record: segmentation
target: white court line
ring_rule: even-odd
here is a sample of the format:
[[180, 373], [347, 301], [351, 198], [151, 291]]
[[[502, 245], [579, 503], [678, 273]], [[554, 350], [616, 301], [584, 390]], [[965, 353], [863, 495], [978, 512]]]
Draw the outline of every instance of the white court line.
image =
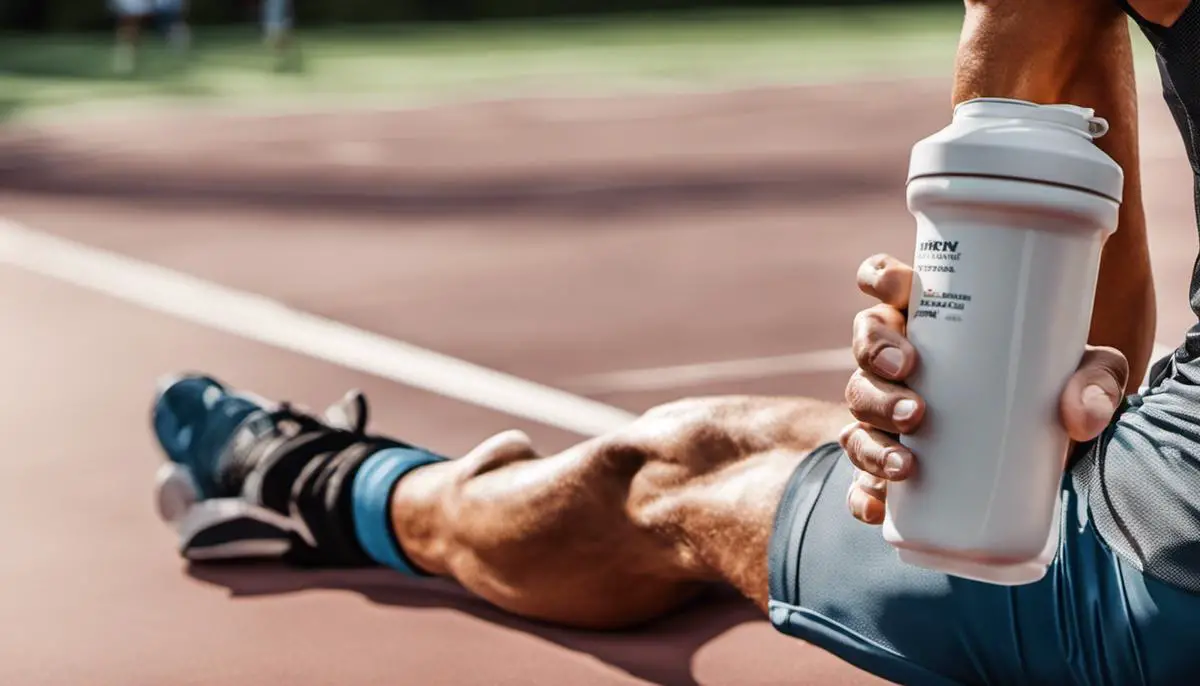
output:
[[601, 393], [660, 390], [693, 386], [715, 382], [744, 381], [785, 375], [854, 370], [856, 364], [850, 348], [839, 348], [786, 355], [613, 372], [576, 378], [565, 385], [585, 393]]
[[629, 423], [635, 417], [623, 410], [301, 311], [265, 297], [232, 289], [169, 269], [32, 230], [11, 221], [0, 219], [0, 261], [210, 328], [416, 387], [433, 393], [585, 435], [599, 435]]
[[[747, 381], [778, 376], [854, 370], [857, 366], [851, 349], [847, 347], [787, 355], [611, 372], [576, 378], [564, 384], [582, 393], [603, 393], [665, 390], [700, 385], [705, 383]], [[1152, 362], [1171, 353], [1175, 347], [1156, 343], [1153, 349]]]

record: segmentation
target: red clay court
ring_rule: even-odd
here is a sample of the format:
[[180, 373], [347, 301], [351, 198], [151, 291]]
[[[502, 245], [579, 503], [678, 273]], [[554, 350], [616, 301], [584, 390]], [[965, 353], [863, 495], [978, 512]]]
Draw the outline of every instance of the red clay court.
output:
[[[538, 388], [481, 379], [452, 365], [416, 386], [389, 379], [387, 353], [402, 342], [605, 404], [563, 403], [554, 423], [600, 424], [680, 396], [723, 393], [803, 394], [836, 400], [848, 376], [849, 319], [864, 302], [852, 284], [857, 263], [872, 252], [911, 253], [912, 222], [904, 207], [903, 184], [910, 145], [947, 122], [946, 84], [914, 80], [887, 86], [844, 85], [601, 100], [552, 99], [454, 105], [422, 110], [258, 117], [208, 114], [10, 131], [0, 142], [0, 303], [7, 391], [1, 397], [7, 455], [0, 468], [0, 516], [7, 553], [0, 557], [0, 683], [25, 686], [338, 684], [681, 685], [869, 684], [877, 681], [773, 630], [749, 605], [727, 594], [635, 633], [601, 634], [558, 630], [504, 615], [447, 584], [411, 583], [385, 572], [317, 573], [231, 566], [189, 569], [174, 553], [174, 537], [155, 516], [150, 493], [160, 456], [148, 429], [148, 406], [159, 374], [198, 368], [260, 393], [316, 406], [359, 386], [373, 399], [376, 428], [454, 455], [493, 432], [522, 427], [545, 453], [578, 441], [579, 433], [452, 398], [505, 395], [537, 417]], [[1170, 344], [1194, 321], [1185, 298], [1196, 247], [1190, 174], [1175, 129], [1154, 92], [1143, 98], [1144, 167], [1160, 302], [1159, 341]], [[229, 318], [274, 310], [262, 297], [355, 329], [358, 343], [319, 359], [219, 330]], [[246, 332], [271, 327], [248, 317]], [[355, 370], [325, 360], [353, 360]]]

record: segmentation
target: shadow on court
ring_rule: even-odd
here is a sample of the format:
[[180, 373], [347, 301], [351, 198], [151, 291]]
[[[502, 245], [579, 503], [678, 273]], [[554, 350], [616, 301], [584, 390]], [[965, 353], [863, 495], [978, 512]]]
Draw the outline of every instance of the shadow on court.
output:
[[190, 565], [187, 570], [188, 575], [202, 582], [226, 588], [234, 599], [291, 594], [315, 590], [337, 590], [357, 593], [377, 604], [397, 607], [452, 609], [490, 623], [529, 634], [571, 650], [584, 653], [640, 679], [669, 686], [698, 686], [692, 670], [693, 659], [698, 651], [713, 639], [742, 624], [762, 620], [762, 615], [749, 603], [731, 590], [715, 586], [684, 609], [637, 629], [611, 633], [569, 630], [519, 618], [497, 609], [454, 584], [439, 580], [411, 581], [386, 570], [308, 571], [294, 570], [271, 564], [239, 564]]
[[822, 169], [799, 163], [758, 170], [735, 166], [723, 169], [668, 170], [652, 174], [524, 173], [451, 180], [404, 179], [382, 173], [375, 177], [342, 181], [318, 170], [278, 174], [211, 174], [196, 169], [180, 175], [130, 168], [56, 149], [52, 142], [17, 139], [7, 144], [0, 140], [0, 153], [8, 162], [0, 166], [0, 187], [32, 194], [139, 202], [170, 203], [183, 206], [219, 205], [312, 211], [334, 215], [385, 214], [396, 218], [417, 219], [472, 217], [502, 213], [509, 215], [615, 216], [685, 208], [720, 208], [732, 206], [797, 207], [819, 201], [844, 200], [880, 194], [894, 185], [889, 175], [870, 171]]

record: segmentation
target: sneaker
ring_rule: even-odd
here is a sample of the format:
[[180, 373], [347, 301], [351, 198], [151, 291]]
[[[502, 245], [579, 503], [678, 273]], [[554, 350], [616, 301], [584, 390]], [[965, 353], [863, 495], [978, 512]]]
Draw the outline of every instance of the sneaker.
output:
[[179, 553], [194, 561], [240, 558], [279, 558], [299, 548], [317, 549], [318, 543], [293, 501], [292, 490], [315, 457], [344, 451], [355, 444], [372, 445], [365, 432], [368, 410], [365, 397], [354, 390], [329, 408], [320, 419], [285, 404], [275, 403], [247, 393], [231, 391], [209, 376], [192, 375], [162, 380], [153, 408], [152, 421], [155, 434], [168, 462], [157, 473], [157, 506], [160, 518], [174, 526], [179, 536]]

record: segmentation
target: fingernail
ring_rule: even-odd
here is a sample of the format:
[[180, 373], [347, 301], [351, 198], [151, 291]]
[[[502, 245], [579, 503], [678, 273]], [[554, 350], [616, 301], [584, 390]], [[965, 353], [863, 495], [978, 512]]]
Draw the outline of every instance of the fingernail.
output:
[[878, 371], [894, 378], [899, 376], [903, 367], [904, 359], [903, 353], [897, 348], [888, 346], [882, 349], [877, 355], [875, 359], [874, 364]]
[[1094, 384], [1086, 387], [1082, 395], [1082, 400], [1089, 416], [1097, 422], [1108, 423], [1116, 409], [1116, 404], [1106, 391], [1100, 386]]
[[916, 401], [909, 399], [902, 399], [896, 403], [893, 409], [893, 419], [896, 421], [905, 421], [910, 419], [916, 414], [918, 407]]
[[905, 468], [907, 461], [900, 453], [893, 451], [886, 455], [885, 462], [884, 473], [890, 478], [895, 478], [901, 476]]
[[855, 487], [852, 487], [848, 494], [847, 501], [848, 508], [853, 516], [857, 519], [862, 519], [865, 511], [864, 494]]
[[879, 275], [879, 271], [874, 264], [865, 261], [860, 267], [857, 276], [860, 282], [873, 288], [876, 286]]

